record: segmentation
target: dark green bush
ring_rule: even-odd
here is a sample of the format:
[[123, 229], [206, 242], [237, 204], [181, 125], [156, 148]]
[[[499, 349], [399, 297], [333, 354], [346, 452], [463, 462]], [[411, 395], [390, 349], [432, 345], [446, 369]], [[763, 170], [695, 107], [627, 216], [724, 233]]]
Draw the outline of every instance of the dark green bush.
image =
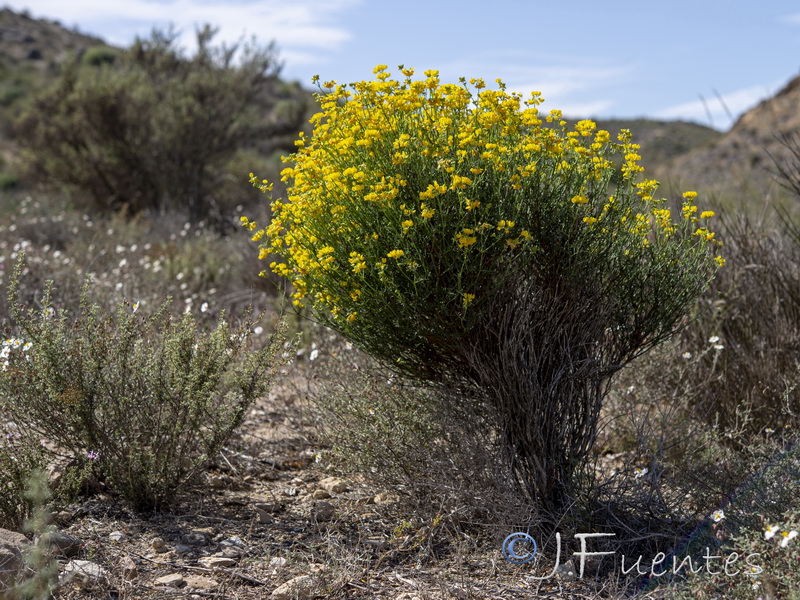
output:
[[119, 53], [119, 51], [104, 45], [98, 45], [88, 49], [82, 56], [81, 59], [84, 64], [94, 66], [99, 66], [105, 64], [111, 64], [115, 62]]
[[[191, 220], [212, 219], [221, 222], [228, 203], [234, 206], [255, 193], [244, 185], [241, 176], [233, 183], [227, 175], [227, 164], [238, 149], [268, 135], [275, 125], [271, 110], [280, 66], [273, 46], [261, 47], [251, 44], [213, 46], [214, 31], [207, 27], [197, 33], [198, 49], [193, 56], [185, 57], [176, 43], [176, 34], [154, 32], [150, 39], [138, 40], [127, 50], [118, 52], [113, 62], [103, 48], [91, 49], [81, 60], [70, 63], [55, 86], [33, 100], [31, 107], [17, 122], [16, 137], [22, 148], [23, 171], [29, 181], [74, 191], [74, 200], [96, 210], [137, 212], [147, 210], [162, 212], [172, 208], [188, 211]], [[283, 125], [297, 131], [302, 114], [281, 112], [290, 122]]]
[[17, 292], [20, 264], [9, 284], [9, 310], [18, 327], [17, 339], [23, 340], [10, 354], [0, 378], [0, 411], [24, 428], [55, 444], [61, 454], [78, 460], [93, 459], [97, 474], [139, 509], [156, 509], [174, 500], [175, 494], [203, 471], [244, 417], [250, 405], [270, 388], [282, 330], [262, 349], [249, 351], [254, 326], [249, 318], [235, 328], [221, 317], [214, 331], [201, 332], [189, 312], [179, 322], [167, 314], [167, 304], [148, 316], [135, 305], [119, 304], [113, 313], [89, 303], [89, 287], [85, 287], [79, 314], [70, 315], [52, 308], [48, 286], [40, 309], [25, 310], [18, 302]]

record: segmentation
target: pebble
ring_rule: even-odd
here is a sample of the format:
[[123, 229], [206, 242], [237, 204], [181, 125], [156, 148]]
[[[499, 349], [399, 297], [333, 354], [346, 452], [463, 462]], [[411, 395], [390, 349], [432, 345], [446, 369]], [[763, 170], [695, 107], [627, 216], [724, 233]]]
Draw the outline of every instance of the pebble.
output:
[[156, 579], [154, 583], [157, 586], [161, 586], [175, 588], [179, 588], [185, 584], [185, 579], [181, 574], [177, 573], [167, 575], [163, 576]]
[[128, 556], [123, 556], [120, 560], [118, 564], [119, 568], [123, 575], [124, 579], [129, 580], [135, 579], [138, 575], [138, 570], [137, 566], [135, 562], [132, 558]]
[[109, 541], [121, 543], [127, 541], [127, 536], [124, 532], [120, 531], [114, 531], [109, 534]]
[[274, 521], [268, 512], [256, 506], [254, 507], [254, 511], [257, 517], [260, 524], [270, 524]]
[[189, 575], [184, 578], [185, 580], [187, 590], [195, 591], [199, 592], [212, 590], [220, 585], [216, 580], [197, 575]]
[[108, 581], [108, 575], [106, 570], [100, 565], [91, 561], [85, 560], [73, 560], [66, 564], [62, 573], [59, 578], [61, 585], [73, 584], [77, 583], [84, 590], [100, 589], [106, 585]]
[[230, 557], [218, 556], [211, 556], [209, 557], [203, 557], [198, 560], [198, 563], [207, 568], [211, 569], [232, 567], [236, 565], [236, 560]]
[[269, 564], [272, 567], [277, 569], [285, 566], [288, 562], [287, 558], [281, 557], [274, 557], [270, 559]]
[[164, 539], [160, 537], [154, 537], [151, 542], [151, 547], [157, 552], [162, 553], [167, 551], [166, 543]]
[[342, 479], [334, 477], [329, 477], [324, 479], [319, 482], [319, 487], [329, 492], [334, 493], [343, 493], [349, 491], [349, 487], [347, 483]]

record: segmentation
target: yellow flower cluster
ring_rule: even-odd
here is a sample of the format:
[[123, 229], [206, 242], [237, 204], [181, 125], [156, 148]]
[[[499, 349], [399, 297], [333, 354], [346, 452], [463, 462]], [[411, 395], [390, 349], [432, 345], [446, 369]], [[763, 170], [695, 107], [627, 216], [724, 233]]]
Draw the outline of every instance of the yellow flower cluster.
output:
[[[470, 256], [485, 252], [506, 252], [510, 261], [521, 252], [535, 252], [544, 227], [541, 216], [554, 211], [592, 234], [618, 235], [620, 228], [646, 246], [654, 236], [672, 236], [680, 225], [653, 195], [658, 185], [654, 180], [634, 181], [640, 171], [638, 149], [629, 131], [621, 131], [615, 140], [589, 120], [580, 121], [570, 130], [558, 110], [540, 114], [541, 94], [535, 91], [527, 98], [507, 91], [501, 81], [497, 90], [487, 89], [482, 79], [460, 80], [460, 84], [442, 83], [436, 70], [425, 71], [423, 78], [414, 79], [414, 70], [400, 66], [401, 78], [394, 79], [383, 64], [374, 69], [375, 79], [346, 85], [325, 82], [327, 92], [317, 95], [322, 110], [311, 119], [314, 129], [311, 140], [299, 135], [296, 153], [284, 160], [290, 165], [280, 174], [288, 186], [288, 200], [272, 202], [273, 218], [267, 227], [254, 233], [253, 239], [262, 243], [260, 258], [278, 254], [284, 261], [271, 263], [272, 270], [294, 282], [296, 304], [308, 303], [353, 322], [369, 291], [384, 286], [420, 285], [428, 261], [458, 265], [461, 274], [470, 266]], [[466, 309], [480, 300], [468, 287], [466, 276], [459, 276], [451, 296], [453, 305]], [[617, 164], [621, 164], [622, 180], [617, 187], [634, 190], [623, 203], [607, 192]], [[690, 193], [683, 207], [684, 220], [694, 223], [697, 209]], [[703, 226], [696, 229], [698, 241], [710, 242], [714, 235]], [[267, 193], [273, 186], [251, 174], [251, 182]], [[242, 224], [253, 232], [257, 225], [243, 217]], [[714, 214], [705, 210], [698, 219], [708, 219]], [[539, 205], [543, 202], [555, 203], [546, 210]], [[629, 200], [637, 194], [639, 205]]]

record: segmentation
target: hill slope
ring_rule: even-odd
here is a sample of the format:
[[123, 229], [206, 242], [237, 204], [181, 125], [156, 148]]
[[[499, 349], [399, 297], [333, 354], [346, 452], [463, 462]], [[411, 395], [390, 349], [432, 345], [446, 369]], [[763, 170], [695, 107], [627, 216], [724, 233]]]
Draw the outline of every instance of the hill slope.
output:
[[782, 138], [800, 135], [800, 77], [796, 77], [774, 96], [762, 102], [739, 118], [729, 131], [708, 145], [698, 147], [667, 162], [658, 172], [659, 176], [680, 185], [689, 183], [699, 191], [748, 202], [781, 195], [781, 185], [776, 181], [774, 160], [783, 161], [791, 160], [790, 153], [782, 142]]

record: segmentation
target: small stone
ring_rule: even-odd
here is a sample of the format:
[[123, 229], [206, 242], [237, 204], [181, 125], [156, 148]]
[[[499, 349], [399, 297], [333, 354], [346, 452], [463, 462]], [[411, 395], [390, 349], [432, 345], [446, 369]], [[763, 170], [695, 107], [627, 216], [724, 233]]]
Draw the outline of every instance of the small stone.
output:
[[99, 589], [107, 585], [108, 578], [107, 571], [100, 565], [91, 561], [85, 560], [72, 560], [66, 564], [62, 573], [59, 578], [61, 585], [77, 585], [85, 590]]
[[62, 526], [68, 524], [74, 517], [73, 513], [67, 510], [64, 510], [53, 513], [53, 519], [55, 523]]
[[342, 479], [334, 477], [329, 477], [324, 479], [319, 482], [319, 487], [329, 492], [334, 493], [343, 493], [349, 491], [349, 487], [347, 483]]
[[24, 568], [24, 551], [30, 547], [30, 542], [23, 534], [4, 529], [0, 529], [0, 588], [4, 587], [4, 584], [16, 579], [18, 575]]
[[312, 518], [319, 522], [323, 522], [332, 520], [335, 514], [335, 507], [331, 504], [325, 501], [315, 502], [312, 512]]
[[280, 503], [255, 503], [254, 506], [258, 509], [268, 513], [273, 514], [280, 512], [284, 509], [284, 505]]
[[44, 534], [44, 540], [54, 554], [71, 558], [78, 555], [82, 549], [82, 542], [79, 538], [57, 531], [51, 531]]
[[185, 580], [187, 590], [198, 592], [214, 590], [220, 584], [215, 580], [209, 578], [196, 575], [189, 575], [184, 578]]
[[158, 578], [154, 581], [154, 585], [158, 586], [174, 588], [179, 588], [185, 584], [185, 579], [181, 574], [177, 573], [166, 575]]
[[166, 543], [164, 539], [160, 537], [154, 537], [151, 542], [151, 546], [157, 553], [162, 553], [167, 551]]
[[299, 488], [295, 487], [287, 487], [282, 490], [283, 494], [290, 497], [297, 496], [300, 492]]
[[373, 500], [375, 504], [387, 504], [396, 503], [400, 501], [400, 495], [396, 493], [390, 492], [381, 492], [374, 496]]
[[120, 531], [114, 531], [109, 534], [109, 540], [113, 542], [122, 543], [127, 541], [127, 536], [124, 532]]
[[318, 500], [327, 499], [331, 497], [331, 493], [324, 489], [316, 489], [312, 494], [312, 499]]
[[207, 568], [211, 569], [232, 567], [236, 565], [236, 561], [234, 558], [222, 556], [211, 556], [209, 557], [203, 557], [198, 560], [198, 563]]
[[274, 590], [270, 596], [275, 600], [310, 600], [315, 594], [317, 587], [313, 578], [308, 575], [302, 575], [286, 582]]
[[130, 556], [125, 556], [120, 559], [118, 566], [125, 580], [130, 580], [135, 579], [138, 575], [138, 568], [135, 562]]
[[284, 567], [288, 562], [287, 558], [281, 557], [274, 557], [270, 559], [269, 564], [272, 568], [278, 569]]
[[269, 513], [266, 511], [257, 507], [254, 507], [254, 511], [257, 517], [260, 524], [272, 524], [273, 520]]
[[228, 538], [227, 538], [220, 541], [220, 544], [226, 548], [233, 549], [237, 551], [236, 555], [243, 553], [247, 551], [247, 545], [242, 539], [237, 536], [233, 536]]

